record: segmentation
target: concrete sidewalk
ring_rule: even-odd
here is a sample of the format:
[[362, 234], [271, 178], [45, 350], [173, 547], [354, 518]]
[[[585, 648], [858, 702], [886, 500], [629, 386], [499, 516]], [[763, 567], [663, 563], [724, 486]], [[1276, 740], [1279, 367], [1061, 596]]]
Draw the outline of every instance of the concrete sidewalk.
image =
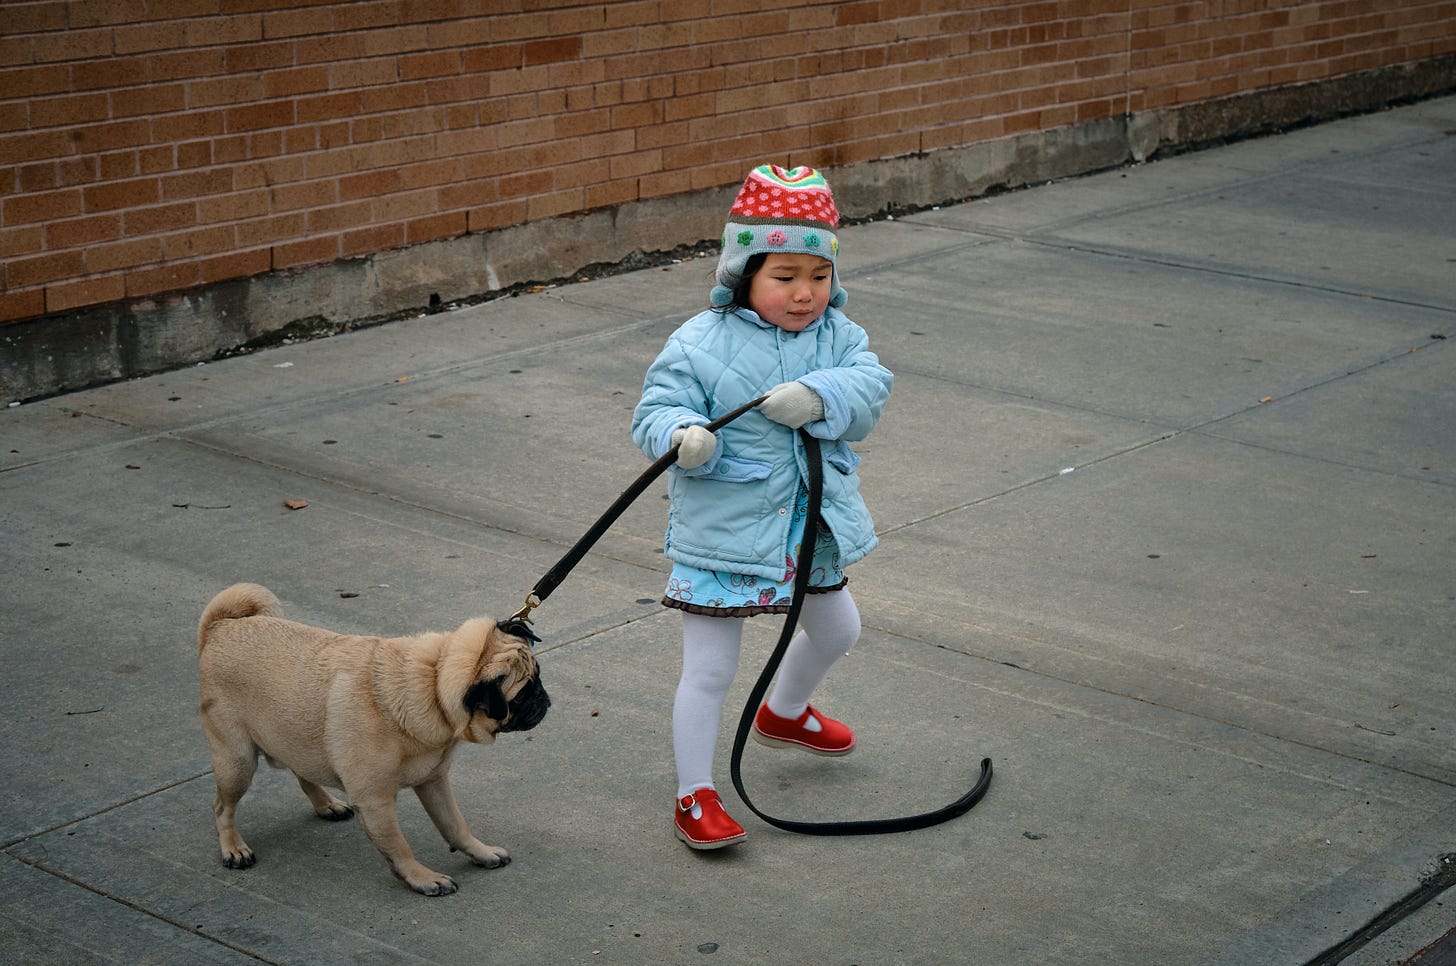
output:
[[[16, 407], [0, 414], [4, 688], [0, 695], [0, 960], [8, 962], [1054, 963], [1303, 964], [1353, 938], [1345, 963], [1403, 962], [1456, 922], [1456, 347], [1456, 97], [845, 230], [847, 306], [898, 380], [861, 472], [883, 545], [850, 572], [866, 633], [824, 686], [821, 705], [857, 728], [861, 749], [840, 761], [749, 748], [743, 770], [758, 805], [789, 818], [880, 817], [936, 806], [959, 795], [986, 754], [998, 771], [985, 801], [954, 823], [898, 837], [830, 839], [799, 837], [756, 822], [726, 789], [731, 727], [778, 623], [752, 621], [719, 757], [720, 786], [750, 840], [721, 854], [692, 854], [671, 836], [670, 706], [679, 656], [679, 618], [661, 608], [663, 486], [648, 492], [538, 613], [544, 679], [556, 704], [540, 729], [460, 754], [452, 775], [463, 808], [482, 838], [512, 851], [508, 869], [480, 871], [446, 850], [412, 795], [399, 798], [403, 829], [424, 862], [458, 878], [458, 895], [427, 901], [398, 883], [355, 825], [318, 822], [288, 774], [263, 769], [239, 814], [258, 866], [224, 870], [211, 824], [212, 777], [196, 711], [196, 618], [214, 592], [244, 578], [274, 588], [291, 617], [345, 631], [397, 634], [507, 612], [645, 464], [627, 436], [643, 373], [670, 330], [706, 302], [709, 259], [588, 282]], [[1390, 929], [1363, 930], [1389, 909]]]

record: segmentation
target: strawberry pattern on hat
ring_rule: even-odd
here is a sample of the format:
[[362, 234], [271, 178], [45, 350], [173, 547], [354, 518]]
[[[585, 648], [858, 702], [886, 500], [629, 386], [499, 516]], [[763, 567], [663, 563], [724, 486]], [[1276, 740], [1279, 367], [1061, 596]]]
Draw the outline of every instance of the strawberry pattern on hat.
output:
[[814, 168], [803, 166], [787, 170], [774, 165], [763, 165], [753, 170], [746, 179], [730, 211], [730, 220], [764, 219], [777, 222], [786, 220], [815, 222], [831, 229], [838, 227], [839, 214], [829, 187], [822, 174]]

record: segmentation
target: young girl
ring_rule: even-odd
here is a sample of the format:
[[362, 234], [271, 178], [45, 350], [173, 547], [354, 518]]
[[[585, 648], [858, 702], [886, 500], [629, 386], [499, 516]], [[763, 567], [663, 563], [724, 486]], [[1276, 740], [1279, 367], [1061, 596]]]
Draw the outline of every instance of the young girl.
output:
[[[809, 697], [832, 665], [860, 636], [860, 617], [841, 570], [866, 555], [877, 542], [855, 471], [860, 459], [848, 446], [873, 430], [887, 400], [894, 377], [869, 350], [866, 332], [839, 311], [846, 298], [836, 272], [838, 212], [823, 175], [808, 166], [789, 170], [765, 165], [750, 172], [731, 209], [708, 309], [680, 326], [648, 371], [632, 425], [633, 440], [653, 460], [680, 444], [678, 460], [669, 477], [670, 506], [665, 552], [674, 563], [663, 604], [683, 611], [684, 659], [672, 716], [678, 784], [674, 834], [692, 849], [716, 849], [743, 841], [745, 830], [725, 812], [713, 782], [712, 766], [723, 704], [737, 668], [744, 617], [788, 611], [796, 566], [812, 567], [811, 595], [803, 603], [799, 630], [788, 648], [773, 689], [756, 715], [752, 736], [764, 744], [832, 756], [848, 754], [856, 744], [852, 730], [809, 705]], [[806, 464], [798, 427], [823, 441], [824, 479], [819, 537], [807, 562], [800, 553], [807, 503]], [[708, 422], [766, 393], [768, 401], [714, 434], [703, 428]]]

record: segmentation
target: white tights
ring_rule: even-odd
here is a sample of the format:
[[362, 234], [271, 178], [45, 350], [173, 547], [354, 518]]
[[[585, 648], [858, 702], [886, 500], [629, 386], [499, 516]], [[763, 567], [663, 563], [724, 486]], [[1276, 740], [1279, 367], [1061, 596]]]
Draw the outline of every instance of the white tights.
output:
[[[712, 766], [724, 701], [735, 676], [739, 660], [743, 619], [706, 616], [683, 612], [684, 639], [682, 672], [673, 707], [673, 735], [679, 798], [700, 788], [713, 787]], [[856, 643], [861, 629], [859, 612], [847, 589], [805, 596], [800, 616], [800, 628], [791, 641], [766, 704], [775, 715], [795, 719], [804, 712], [813, 690], [821, 683], [833, 663]], [[809, 728], [818, 725], [811, 717]]]

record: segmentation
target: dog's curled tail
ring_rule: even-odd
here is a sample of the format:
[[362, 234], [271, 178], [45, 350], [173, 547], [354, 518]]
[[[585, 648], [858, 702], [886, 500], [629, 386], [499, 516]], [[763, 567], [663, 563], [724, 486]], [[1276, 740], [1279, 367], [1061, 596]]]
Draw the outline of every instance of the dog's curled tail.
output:
[[212, 624], [220, 620], [262, 616], [283, 617], [280, 603], [273, 593], [261, 585], [249, 583], [237, 583], [217, 594], [206, 607], [201, 618], [198, 631], [199, 654], [205, 646], [208, 632]]

